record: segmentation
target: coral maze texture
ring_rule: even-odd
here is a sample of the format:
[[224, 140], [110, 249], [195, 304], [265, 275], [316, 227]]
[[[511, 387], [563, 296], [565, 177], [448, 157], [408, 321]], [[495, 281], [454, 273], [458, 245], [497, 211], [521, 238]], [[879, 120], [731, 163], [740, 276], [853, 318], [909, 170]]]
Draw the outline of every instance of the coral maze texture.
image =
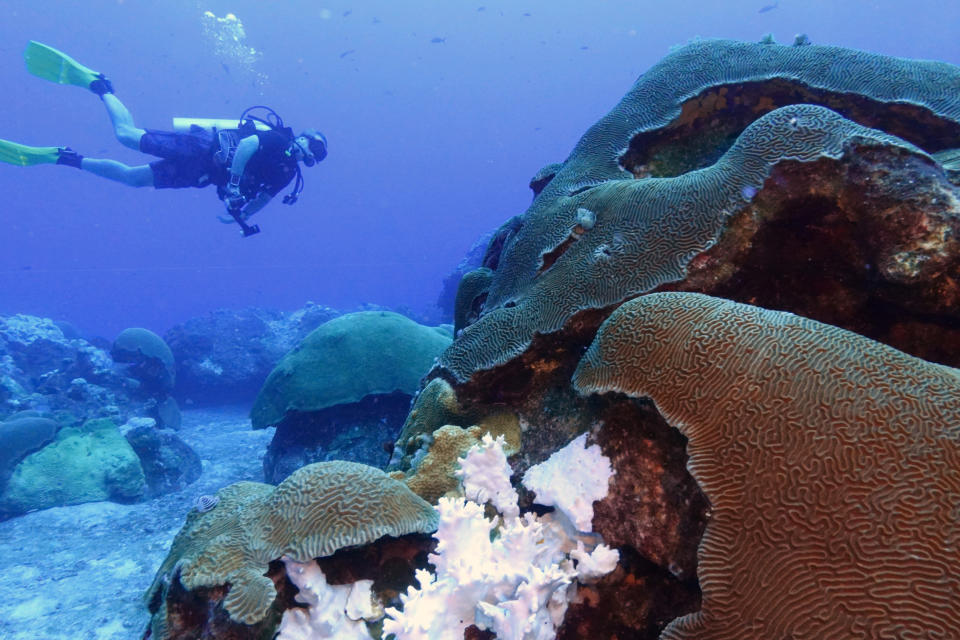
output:
[[699, 573], [703, 596], [703, 610], [670, 624], [662, 638], [823, 637], [949, 637], [960, 628], [960, 569], [958, 515], [960, 500], [960, 378], [957, 371], [920, 360], [852, 333], [791, 314], [772, 311], [697, 294], [665, 293], [643, 296], [620, 307], [602, 327], [573, 378], [581, 392], [619, 392], [652, 399], [660, 412], [688, 438], [689, 468], [711, 502], [712, 514], [699, 549]]
[[276, 487], [244, 481], [218, 491], [219, 503], [208, 512], [191, 511], [146, 597], [152, 604], [180, 571], [178, 577], [187, 589], [231, 584], [223, 604], [232, 619], [248, 625], [258, 622], [266, 616], [277, 594], [273, 581], [265, 575], [267, 564], [285, 555], [298, 562], [308, 562], [314, 558], [328, 556], [341, 548], [369, 543], [385, 535], [399, 536], [415, 532], [431, 533], [437, 526], [437, 512], [401, 483], [391, 479], [378, 469], [357, 463], [336, 461], [317, 463], [301, 468]]

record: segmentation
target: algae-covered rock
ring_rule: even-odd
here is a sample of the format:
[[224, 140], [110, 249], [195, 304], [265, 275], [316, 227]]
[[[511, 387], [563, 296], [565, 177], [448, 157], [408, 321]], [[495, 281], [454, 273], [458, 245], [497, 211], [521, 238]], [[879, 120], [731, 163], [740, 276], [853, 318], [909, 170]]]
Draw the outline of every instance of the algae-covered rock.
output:
[[56, 421], [34, 415], [28, 412], [23, 412], [4, 422], [0, 422], [0, 490], [2, 490], [17, 464], [28, 455], [40, 449], [53, 440], [60, 426]]
[[432, 327], [421, 325], [399, 314], [388, 312], [360, 312], [341, 316], [322, 325], [308, 335], [303, 342], [286, 355], [271, 373], [257, 397], [251, 416], [253, 428], [263, 428], [277, 424], [290, 412], [311, 412], [342, 404], [355, 403], [372, 394], [404, 393], [411, 396], [417, 391], [421, 377], [433, 366], [436, 357], [452, 342], [449, 335]]
[[43, 508], [103, 500], [130, 502], [142, 497], [145, 489], [145, 477], [138, 457], [114, 423], [107, 419], [89, 421], [80, 428], [69, 427], [61, 429], [52, 443], [23, 459], [15, 468], [0, 499], [0, 512], [15, 514]]

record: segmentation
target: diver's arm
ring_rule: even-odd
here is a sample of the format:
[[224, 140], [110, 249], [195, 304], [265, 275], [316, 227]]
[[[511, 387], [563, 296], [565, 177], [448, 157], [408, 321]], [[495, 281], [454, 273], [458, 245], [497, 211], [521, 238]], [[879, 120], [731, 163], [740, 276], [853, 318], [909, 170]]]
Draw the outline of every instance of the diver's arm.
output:
[[234, 154], [229, 173], [229, 184], [236, 186], [238, 185], [243, 175], [244, 170], [249, 160], [259, 150], [259, 139], [256, 134], [241, 139]]

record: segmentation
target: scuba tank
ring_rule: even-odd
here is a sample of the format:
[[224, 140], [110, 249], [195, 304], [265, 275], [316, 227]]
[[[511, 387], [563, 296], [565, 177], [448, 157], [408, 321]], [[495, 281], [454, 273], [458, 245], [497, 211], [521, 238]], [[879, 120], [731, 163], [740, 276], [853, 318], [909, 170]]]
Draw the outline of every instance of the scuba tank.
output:
[[[220, 130], [240, 129], [242, 122], [240, 119], [232, 118], [225, 118], [221, 119], [213, 118], [203, 118], [173, 117], [173, 130], [179, 133], [188, 133], [199, 128], [211, 133]], [[258, 121], [254, 121], [257, 130], [264, 131], [268, 131], [272, 129], [268, 124]]]

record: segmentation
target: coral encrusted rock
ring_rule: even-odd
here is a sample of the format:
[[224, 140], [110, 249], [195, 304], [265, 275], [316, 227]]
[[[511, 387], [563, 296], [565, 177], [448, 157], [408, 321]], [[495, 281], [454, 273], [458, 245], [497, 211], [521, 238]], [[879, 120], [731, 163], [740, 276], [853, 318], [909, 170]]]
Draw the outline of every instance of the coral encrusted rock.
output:
[[459, 382], [518, 358], [538, 336], [549, 336], [580, 322], [594, 326], [622, 301], [656, 290], [681, 289], [710, 293], [791, 311], [847, 328], [920, 356], [948, 364], [960, 364], [960, 332], [957, 328], [960, 287], [960, 196], [945, 171], [930, 154], [960, 147], [960, 69], [949, 64], [892, 58], [836, 47], [778, 45], [706, 40], [683, 46], [642, 75], [620, 103], [583, 136], [565, 162], [546, 173], [533, 203], [501, 243], [491, 279], [475, 321], [461, 331], [440, 362]]
[[217, 505], [204, 512], [192, 509], [145, 597], [160, 639], [178, 608], [166, 600], [171, 589], [186, 589], [222, 606], [232, 621], [246, 625], [277, 624], [282, 607], [274, 607], [277, 594], [276, 575], [266, 576], [269, 565], [283, 556], [305, 564], [315, 558], [329, 556], [340, 549], [368, 544], [382, 537], [434, 532], [439, 517], [432, 507], [412, 493], [404, 484], [388, 477], [378, 469], [356, 463], [339, 461], [318, 463], [301, 468], [276, 487], [252, 482], [235, 483], [219, 491]]
[[711, 503], [711, 515], [698, 551], [702, 610], [671, 622], [661, 637], [669, 640], [810, 637], [950, 637], [960, 626], [960, 564], [957, 507], [960, 502], [960, 371], [924, 361], [853, 333], [801, 317], [697, 294], [663, 293], [643, 296], [622, 306], [604, 323], [573, 377], [581, 393], [617, 392], [651, 399], [665, 419], [688, 437], [689, 469]]

